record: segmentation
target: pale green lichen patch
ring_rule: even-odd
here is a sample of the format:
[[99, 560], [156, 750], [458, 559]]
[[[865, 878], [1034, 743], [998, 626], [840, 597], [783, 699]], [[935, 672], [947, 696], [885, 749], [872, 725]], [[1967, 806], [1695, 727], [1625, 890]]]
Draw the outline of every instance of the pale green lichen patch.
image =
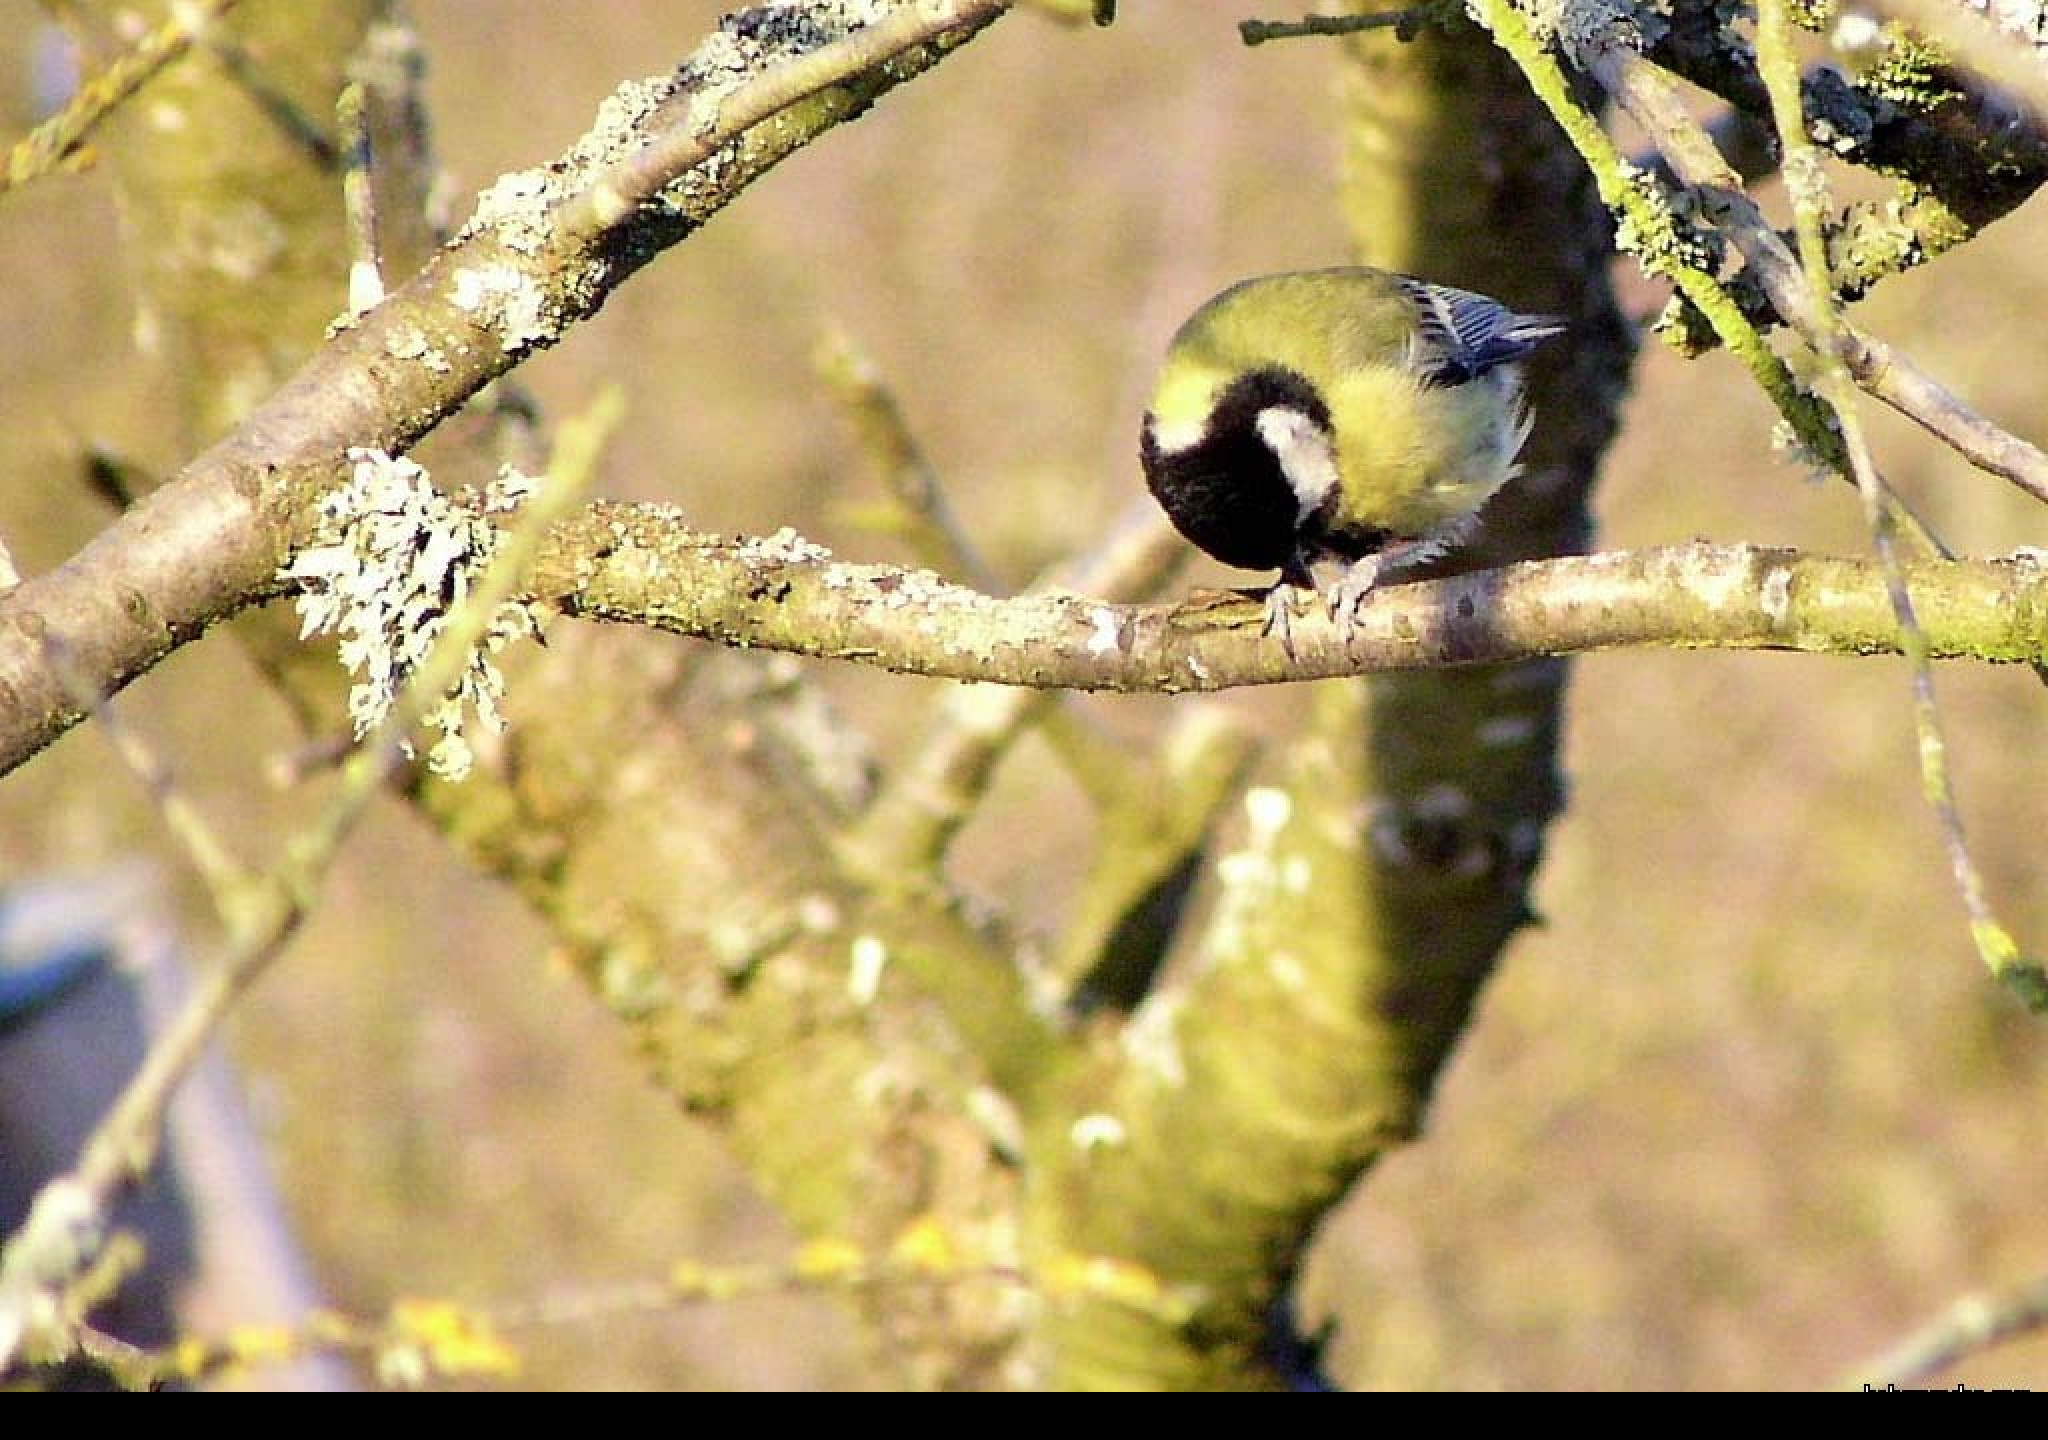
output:
[[[722, 110], [732, 95], [760, 76], [883, 19], [895, 8], [884, 0], [815, 0], [811, 3], [753, 7], [727, 16], [676, 73], [680, 88], [689, 93], [688, 123], [693, 133], [706, 139], [717, 133]], [[719, 204], [728, 172], [739, 160], [748, 141], [741, 137], [724, 144], [685, 174], [668, 192], [667, 201], [682, 214], [698, 216]], [[788, 146], [791, 118], [785, 113], [766, 126], [773, 149]]]
[[1106, 606], [1089, 606], [1086, 612], [1089, 619], [1089, 637], [1086, 643], [1087, 654], [1098, 657], [1118, 654], [1127, 647], [1127, 639], [1116, 610]]
[[203, 212], [197, 223], [196, 247], [208, 265], [223, 277], [238, 284], [248, 284], [273, 271], [289, 251], [289, 234], [285, 225], [268, 205], [252, 200], [222, 207], [218, 212]]
[[1917, 36], [1896, 22], [1885, 23], [1854, 52], [1851, 67], [1861, 88], [1908, 113], [1925, 113], [1961, 94], [1945, 74], [1951, 60], [1940, 47]]
[[[1816, 452], [1803, 435], [1787, 420], [1781, 416], [1774, 422], [1771, 434], [1772, 448], [1777, 455], [1802, 469], [1810, 483], [1818, 483], [1831, 477], [1834, 472], [1827, 459]], [[1831, 412], [1820, 417], [1828, 433], [1838, 433], [1838, 421]]]
[[435, 346], [424, 331], [415, 326], [400, 326], [393, 331], [387, 342], [386, 350], [394, 359], [418, 363], [431, 372], [445, 374], [452, 368], [447, 356]]
[[694, 52], [678, 73], [692, 93], [689, 112], [692, 127], [700, 136], [714, 133], [724, 100], [767, 68], [813, 51], [886, 17], [894, 7], [882, 0], [821, 0], [817, 3], [754, 8], [731, 15]]
[[769, 536], [744, 538], [739, 547], [740, 557], [747, 562], [779, 564], [815, 564], [827, 562], [832, 558], [830, 550], [807, 539], [791, 527], [783, 527]]
[[[497, 552], [500, 534], [491, 517], [513, 513], [532, 491], [534, 481], [509, 470], [481, 495], [467, 491], [456, 500], [440, 494], [417, 463], [366, 448], [351, 449], [349, 477], [321, 500], [314, 535], [279, 575], [297, 586], [302, 638], [331, 631], [339, 636], [341, 660], [355, 677], [347, 705], [359, 739], [385, 719], [410, 677], [422, 666], [454, 609], [461, 605]], [[502, 732], [503, 677], [491, 657], [514, 641], [539, 634], [539, 620], [528, 606], [507, 602], [492, 616], [483, 645], [471, 656], [455, 688], [425, 706], [421, 723], [440, 734], [427, 759], [434, 773], [460, 779], [473, 766], [474, 752], [464, 734], [465, 715], [472, 709], [487, 731]]]
[[1713, 274], [1719, 263], [1721, 244], [1717, 236], [1697, 223], [1695, 197], [1689, 192], [1674, 194], [1655, 176], [1635, 166], [1624, 166], [1620, 177], [1634, 194], [1618, 213], [1614, 244], [1618, 251], [1637, 257], [1649, 274], [1668, 275], [1684, 270]]
[[540, 282], [507, 264], [483, 264], [463, 267], [454, 275], [452, 295], [454, 305], [470, 314], [476, 324], [495, 333], [506, 354], [518, 354], [552, 340], [555, 328], [549, 319], [548, 297]]
[[1789, 622], [1791, 611], [1793, 568], [1785, 564], [1774, 564], [1767, 568], [1760, 591], [1760, 602], [1764, 614], [1774, 629], [1783, 630]]
[[477, 231], [490, 229], [508, 249], [523, 254], [538, 254], [550, 233], [549, 209], [557, 194], [546, 170], [532, 169], [506, 174], [479, 195], [475, 211], [457, 239], [467, 239]]
[[512, 251], [527, 255], [541, 254], [553, 235], [553, 206], [586, 188], [593, 176], [643, 147], [650, 137], [650, 120], [680, 89], [678, 76], [666, 75], [625, 83], [600, 105], [592, 127], [554, 165], [507, 173], [479, 194], [475, 210], [457, 238], [463, 241], [487, 230]]
[[1278, 899], [1304, 896], [1314, 884], [1316, 869], [1312, 858], [1297, 845], [1288, 843], [1287, 833], [1295, 818], [1295, 798], [1284, 788], [1264, 786], [1249, 789], [1243, 798], [1246, 820], [1245, 844], [1218, 858], [1216, 871], [1221, 887], [1203, 960], [1205, 964], [1256, 957], [1269, 967], [1284, 987], [1294, 988], [1306, 978], [1298, 957], [1262, 935], [1262, 921]]

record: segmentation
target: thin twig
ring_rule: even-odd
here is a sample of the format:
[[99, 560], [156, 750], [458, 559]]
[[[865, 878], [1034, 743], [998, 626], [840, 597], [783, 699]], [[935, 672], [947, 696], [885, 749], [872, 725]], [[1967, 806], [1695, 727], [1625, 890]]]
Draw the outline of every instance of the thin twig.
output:
[[881, 1253], [871, 1253], [851, 1240], [828, 1237], [808, 1241], [783, 1261], [755, 1264], [676, 1263], [660, 1278], [634, 1279], [503, 1304], [470, 1306], [435, 1300], [401, 1300], [386, 1317], [366, 1318], [319, 1310], [285, 1331], [272, 1327], [125, 1357], [113, 1370], [127, 1383], [197, 1383], [227, 1372], [320, 1354], [360, 1356], [369, 1359], [386, 1382], [516, 1373], [518, 1357], [502, 1336], [513, 1331], [611, 1325], [625, 1319], [763, 1296], [903, 1291], [936, 1286], [997, 1285], [1062, 1299], [1089, 1297], [1173, 1324], [1186, 1323], [1196, 1297], [1141, 1266], [1103, 1255], [1055, 1254], [1030, 1265], [985, 1257], [929, 1219], [914, 1222]]
[[1852, 1371], [1842, 1388], [1867, 1389], [1914, 1385], [1970, 1357], [2022, 1336], [2048, 1328], [2048, 1275], [2007, 1293], [1970, 1295], [1956, 1301], [1935, 1318]]
[[1418, 6], [1410, 9], [1357, 15], [1327, 16], [1310, 15], [1294, 21], [1242, 20], [1238, 27], [1243, 44], [1255, 46], [1271, 41], [1294, 38], [1343, 36], [1393, 27], [1402, 40], [1412, 39], [1436, 14], [1428, 7]]
[[10, 150], [5, 171], [0, 173], [0, 195], [66, 165], [97, 127], [116, 109], [165, 68], [185, 54], [208, 28], [239, 4], [241, 0], [199, 0], [196, 5], [173, 8], [169, 19], [79, 88], [68, 103]]
[[2025, 991], [2029, 969], [2038, 988], [2041, 967], [2024, 963], [2014, 942], [1991, 910], [1982, 876], [1968, 845], [1947, 761], [1947, 748], [1935, 693], [1926, 635], [1919, 624], [1886, 509], [1887, 487], [1875, 467], [1857, 403], [1857, 392], [1841, 355], [1844, 324], [1833, 300], [1824, 219], [1829, 207], [1822, 159], [1806, 134], [1793, 25], [1784, 0], [1759, 0], [1757, 28], [1758, 65], [1771, 101], [1807, 287], [1818, 303], [1814, 324], [1821, 394], [1835, 415], [1865, 511], [1912, 674], [1913, 709], [1924, 792], [1936, 814], [1954, 879], [1970, 919], [1971, 935], [1992, 975]]
[[[116, 713], [111, 699], [94, 691], [73, 674], [74, 692], [81, 706], [92, 712], [100, 728], [155, 805], [167, 829], [184, 848], [223, 922], [232, 923], [257, 876], [240, 862], [177, 783], [171, 770], [154, 748]], [[53, 655], [53, 663], [73, 673], [61, 653]]]
[[311, 112], [278, 82], [261, 57], [229, 32], [214, 27], [199, 34], [197, 40], [220, 67], [225, 77], [271, 125], [320, 171], [335, 171], [343, 161], [335, 140], [323, 129], [323, 117]]
[[816, 355], [817, 370], [837, 398], [891, 501], [886, 527], [906, 541], [918, 562], [941, 572], [957, 575], [976, 588], [992, 592], [1002, 588], [998, 577], [960, 525], [928, 454], [914, 433], [894, 388], [884, 379], [875, 363], [843, 332], [833, 332], [822, 341]]
[[359, 79], [346, 82], [337, 103], [337, 118], [342, 141], [342, 164], [345, 229], [351, 253], [348, 277], [348, 314], [359, 318], [384, 299], [383, 261], [373, 169], [375, 158], [367, 107], [367, 86]]

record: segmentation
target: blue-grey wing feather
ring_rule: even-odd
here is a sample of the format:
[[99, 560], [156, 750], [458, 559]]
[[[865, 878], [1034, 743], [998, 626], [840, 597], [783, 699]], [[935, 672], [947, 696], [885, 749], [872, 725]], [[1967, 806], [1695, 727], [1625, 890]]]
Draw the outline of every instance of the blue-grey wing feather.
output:
[[1432, 383], [1447, 385], [1461, 384], [1492, 369], [1520, 360], [1544, 341], [1562, 333], [1566, 325], [1556, 317], [1518, 313], [1485, 296], [1463, 290], [1407, 279], [1403, 286], [1417, 305], [1420, 319], [1415, 359]]

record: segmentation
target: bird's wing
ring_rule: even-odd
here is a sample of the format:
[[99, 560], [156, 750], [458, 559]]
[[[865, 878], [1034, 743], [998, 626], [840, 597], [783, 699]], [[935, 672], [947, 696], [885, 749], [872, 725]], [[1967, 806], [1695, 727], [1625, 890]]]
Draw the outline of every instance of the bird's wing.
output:
[[1418, 368], [1435, 384], [1460, 384], [1498, 366], [1521, 359], [1543, 341], [1563, 332], [1564, 323], [1554, 317], [1520, 314], [1481, 294], [1402, 277], [1402, 287], [1418, 309], [1418, 332], [1414, 358]]

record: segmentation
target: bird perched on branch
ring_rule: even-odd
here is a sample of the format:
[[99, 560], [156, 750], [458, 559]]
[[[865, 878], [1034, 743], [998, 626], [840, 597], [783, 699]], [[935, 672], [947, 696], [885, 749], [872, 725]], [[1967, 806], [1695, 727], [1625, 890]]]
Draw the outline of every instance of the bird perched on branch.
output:
[[[1391, 569], [1435, 557], [1468, 537], [1484, 504], [1517, 473], [1516, 457], [1529, 429], [1518, 361], [1565, 328], [1557, 318], [1517, 313], [1485, 296], [1367, 267], [1346, 267], [1257, 277], [1230, 287], [1197, 309], [1172, 339], [1142, 431], [1141, 459], [1149, 488], [1182, 535], [1225, 565], [1281, 571], [1267, 598], [1265, 633], [1276, 634], [1292, 655], [1289, 621], [1296, 592], [1320, 592], [1347, 640], [1363, 601]], [[1315, 571], [1333, 561], [1346, 567], [1325, 589]]]

